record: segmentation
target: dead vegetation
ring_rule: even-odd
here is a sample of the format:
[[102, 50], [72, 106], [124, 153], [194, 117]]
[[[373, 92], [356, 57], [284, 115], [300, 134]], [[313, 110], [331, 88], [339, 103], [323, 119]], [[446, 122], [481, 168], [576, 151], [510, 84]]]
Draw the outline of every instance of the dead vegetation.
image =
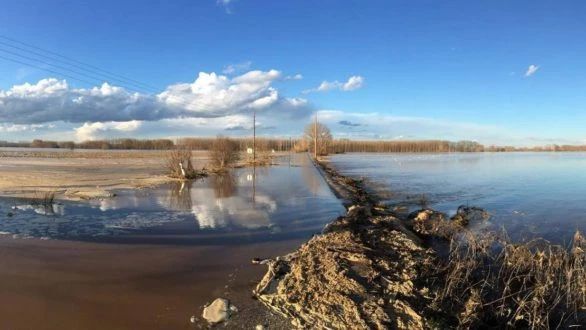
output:
[[437, 292], [435, 304], [439, 309], [456, 317], [458, 328], [510, 328], [549, 329], [566, 328], [583, 325], [586, 320], [586, 239], [577, 231], [570, 247], [555, 245], [543, 240], [535, 240], [525, 243], [511, 243], [505, 235], [492, 232], [474, 233], [465, 231], [451, 237], [449, 254], [436, 275], [442, 279], [442, 289]]
[[172, 178], [184, 179], [188, 180], [195, 179], [202, 176], [204, 172], [195, 170], [192, 161], [192, 151], [189, 149], [183, 149], [179, 148], [169, 151], [167, 154], [167, 162], [168, 176]]
[[270, 140], [266, 139], [256, 139], [255, 143], [256, 151], [254, 155], [248, 154], [246, 161], [247, 165], [267, 166], [272, 165], [273, 161], [272, 152], [273, 154], [274, 149], [271, 149], [270, 144]]
[[32, 205], [36, 205], [43, 206], [46, 208], [52, 208], [55, 202], [55, 198], [56, 192], [52, 190], [48, 191], [43, 191], [35, 192], [34, 196], [31, 203]]
[[218, 136], [214, 141], [211, 148], [209, 152], [210, 159], [213, 170], [219, 172], [224, 171], [231, 167], [233, 167], [240, 158], [240, 149], [238, 143], [226, 137], [222, 136]]

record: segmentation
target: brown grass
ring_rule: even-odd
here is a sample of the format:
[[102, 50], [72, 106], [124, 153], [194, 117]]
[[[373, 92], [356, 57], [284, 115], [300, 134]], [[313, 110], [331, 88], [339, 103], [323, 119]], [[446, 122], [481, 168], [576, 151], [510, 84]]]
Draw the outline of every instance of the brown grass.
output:
[[536, 240], [519, 244], [511, 243], [505, 234], [485, 233], [474, 233], [464, 231], [451, 236], [449, 254], [439, 273], [443, 283], [443, 289], [439, 290], [435, 303], [445, 311], [456, 311], [459, 328], [497, 327], [502, 328], [524, 328], [535, 329], [566, 328], [584, 322], [586, 310], [586, 240], [580, 232], [576, 233], [570, 246], [566, 247], [551, 244], [544, 240]]

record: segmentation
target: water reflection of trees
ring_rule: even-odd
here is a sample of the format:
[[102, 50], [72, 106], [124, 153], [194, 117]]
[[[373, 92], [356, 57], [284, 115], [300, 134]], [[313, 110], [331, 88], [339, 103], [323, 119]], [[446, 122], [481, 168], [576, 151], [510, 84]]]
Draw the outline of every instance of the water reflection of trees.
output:
[[237, 184], [236, 179], [232, 173], [225, 173], [225, 174], [213, 176], [209, 178], [210, 183], [214, 190], [215, 196], [217, 198], [226, 198], [234, 196], [237, 192]]
[[191, 192], [192, 182], [171, 182], [170, 185], [169, 205], [169, 209], [173, 210], [182, 211], [191, 211], [193, 203], [192, 202]]

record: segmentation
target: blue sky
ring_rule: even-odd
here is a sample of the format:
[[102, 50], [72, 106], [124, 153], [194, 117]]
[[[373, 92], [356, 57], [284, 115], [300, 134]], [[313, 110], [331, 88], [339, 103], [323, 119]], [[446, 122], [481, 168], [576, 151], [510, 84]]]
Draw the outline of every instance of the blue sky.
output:
[[257, 109], [262, 135], [297, 136], [315, 111], [337, 136], [359, 139], [471, 139], [486, 144], [530, 145], [556, 143], [586, 143], [586, 81], [585, 68], [586, 1], [255, 1], [249, 0], [149, 1], [104, 1], [97, 2], [61, 1], [1, 1], [0, 35], [12, 39], [0, 39], [0, 56], [31, 62], [19, 56], [36, 57], [11, 46], [26, 48], [15, 40], [45, 49], [151, 86], [148, 90], [131, 90], [136, 87], [96, 73], [82, 82], [63, 76], [64, 71], [43, 63], [35, 65], [55, 72], [49, 72], [0, 58], [0, 140], [43, 138], [59, 140], [125, 137], [170, 137], [224, 134], [249, 135], [251, 112]]

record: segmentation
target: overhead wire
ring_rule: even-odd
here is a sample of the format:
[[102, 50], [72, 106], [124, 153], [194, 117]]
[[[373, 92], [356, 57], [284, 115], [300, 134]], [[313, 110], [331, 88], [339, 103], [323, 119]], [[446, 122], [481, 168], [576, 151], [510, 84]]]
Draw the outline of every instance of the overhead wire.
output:
[[[87, 79], [103, 82], [109, 82], [132, 91], [149, 94], [159, 92], [160, 90], [147, 84], [142, 83], [136, 80], [104, 70], [90, 64], [79, 61], [73, 59], [55, 52], [48, 50], [1, 35], [0, 38], [15, 43], [53, 55], [51, 56], [47, 55], [2, 41], [0, 43], [5, 48], [0, 48], [1, 51], [19, 59], [9, 58], [2, 56], [0, 58], [28, 66], [87, 83], [92, 84], [96, 83], [90, 82]], [[39, 66], [38, 63], [55, 68], [50, 70], [43, 66]], [[6, 46], [21, 52], [22, 53], [7, 50]], [[62, 63], [63, 65], [54, 64], [50, 61]], [[84, 78], [73, 77], [72, 74]], [[40, 58], [31, 57], [26, 55], [32, 55]], [[62, 71], [70, 72], [64, 74]], [[112, 81], [116, 81], [119, 83], [112, 83]], [[30, 61], [31, 61], [37, 64], [31, 64]], [[89, 67], [90, 69], [82, 67], [84, 66]]]
[[[61, 63], [68, 66], [84, 71], [91, 73], [91, 74], [101, 76], [100, 81], [105, 79], [117, 81], [123, 84], [127, 84], [139, 89], [151, 92], [159, 92], [156, 88], [140, 83], [134, 83], [133, 81], [126, 79], [120, 79], [111, 74], [106, 74], [99, 71], [101, 70], [96, 70], [84, 68], [83, 66], [50, 56], [34, 51], [29, 50], [21, 47], [15, 46], [5, 42], [0, 41], [0, 46], [8, 47], [30, 54], [32, 54], [41, 58]], [[10, 52], [8, 51], [0, 48], [0, 51]]]
[[9, 61], [20, 64], [38, 69], [69, 78], [80, 82], [92, 85], [94, 84], [94, 82], [90, 82], [86, 80], [85, 80], [62, 73], [36, 65], [24, 62], [16, 59], [10, 58], [0, 55], [0, 58]]

